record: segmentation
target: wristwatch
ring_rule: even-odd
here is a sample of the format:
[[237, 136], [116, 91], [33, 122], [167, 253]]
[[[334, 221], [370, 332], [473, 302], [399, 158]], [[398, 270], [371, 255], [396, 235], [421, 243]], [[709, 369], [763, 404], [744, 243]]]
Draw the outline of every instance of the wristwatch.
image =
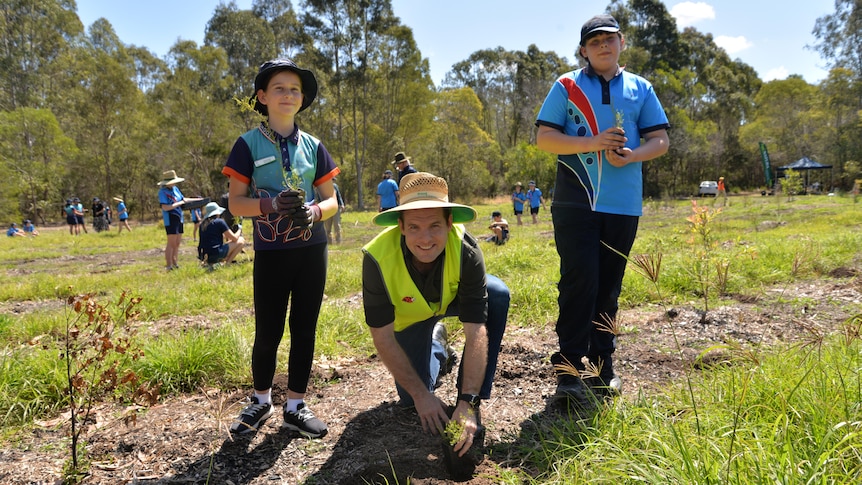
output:
[[480, 396], [476, 394], [461, 394], [458, 396], [458, 400], [467, 402], [473, 409], [480, 407], [481, 401]]

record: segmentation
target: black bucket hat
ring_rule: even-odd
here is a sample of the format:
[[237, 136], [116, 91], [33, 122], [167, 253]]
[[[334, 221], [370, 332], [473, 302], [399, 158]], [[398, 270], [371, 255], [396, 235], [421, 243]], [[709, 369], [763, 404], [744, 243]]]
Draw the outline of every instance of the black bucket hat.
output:
[[[255, 78], [254, 87], [254, 91], [255, 97], [259, 90], [265, 90], [272, 76], [281, 71], [291, 71], [297, 74], [300, 78], [302, 86], [303, 100], [299, 112], [304, 110], [311, 105], [316, 97], [318, 90], [318, 85], [314, 75], [310, 70], [299, 68], [292, 59], [282, 58], [268, 61], [264, 63], [259, 67], [259, 71]], [[268, 111], [266, 106], [262, 104], [256, 99], [255, 102], [255, 110], [264, 115], [268, 115]]]

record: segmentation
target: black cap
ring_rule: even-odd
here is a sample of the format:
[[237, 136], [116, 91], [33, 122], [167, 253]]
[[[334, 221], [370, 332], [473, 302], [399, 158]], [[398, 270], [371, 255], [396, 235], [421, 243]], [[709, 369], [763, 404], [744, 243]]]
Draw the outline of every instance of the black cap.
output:
[[492, 217], [495, 217], [502, 216], [502, 213], [499, 211], [493, 211], [492, 213]]
[[[295, 72], [300, 78], [302, 86], [303, 100], [299, 112], [304, 110], [311, 105], [317, 95], [318, 89], [318, 85], [314, 75], [310, 70], [299, 68], [292, 59], [283, 58], [268, 61], [262, 64], [259, 68], [259, 72], [255, 78], [254, 87], [255, 96], [259, 90], [266, 90], [271, 77], [278, 72], [285, 70]], [[268, 115], [268, 111], [265, 105], [256, 100], [255, 103], [255, 110], [264, 115]]]
[[582, 27], [581, 32], [580, 45], [584, 46], [586, 40], [597, 32], [609, 32], [613, 33], [621, 31], [618, 23], [611, 15], [603, 14], [590, 18]]

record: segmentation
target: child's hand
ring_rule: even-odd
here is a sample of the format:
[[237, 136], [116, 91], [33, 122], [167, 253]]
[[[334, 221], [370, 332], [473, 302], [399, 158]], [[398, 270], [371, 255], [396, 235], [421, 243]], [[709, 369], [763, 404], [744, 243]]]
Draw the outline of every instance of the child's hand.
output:
[[621, 128], [617, 127], [613, 127], [605, 130], [595, 137], [595, 141], [597, 145], [596, 149], [599, 151], [604, 150], [616, 150], [624, 148], [627, 141], [627, 137], [625, 137], [625, 131]]
[[612, 150], [605, 150], [605, 157], [612, 166], [619, 168], [635, 161], [633, 156], [633, 152], [630, 148], [625, 147]]

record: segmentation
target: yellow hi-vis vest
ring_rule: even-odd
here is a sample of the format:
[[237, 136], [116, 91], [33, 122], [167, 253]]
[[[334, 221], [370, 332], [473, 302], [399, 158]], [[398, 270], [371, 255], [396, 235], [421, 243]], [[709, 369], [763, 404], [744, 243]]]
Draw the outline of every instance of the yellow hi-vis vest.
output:
[[363, 247], [363, 251], [374, 259], [378, 266], [391, 301], [395, 309], [394, 331], [401, 331], [413, 324], [423, 321], [434, 316], [443, 315], [456, 296], [460, 281], [462, 241], [466, 230], [462, 224], [453, 224], [453, 229], [449, 231], [444, 255], [443, 279], [440, 303], [427, 302], [409, 274], [401, 246], [401, 233], [398, 226], [389, 227]]

